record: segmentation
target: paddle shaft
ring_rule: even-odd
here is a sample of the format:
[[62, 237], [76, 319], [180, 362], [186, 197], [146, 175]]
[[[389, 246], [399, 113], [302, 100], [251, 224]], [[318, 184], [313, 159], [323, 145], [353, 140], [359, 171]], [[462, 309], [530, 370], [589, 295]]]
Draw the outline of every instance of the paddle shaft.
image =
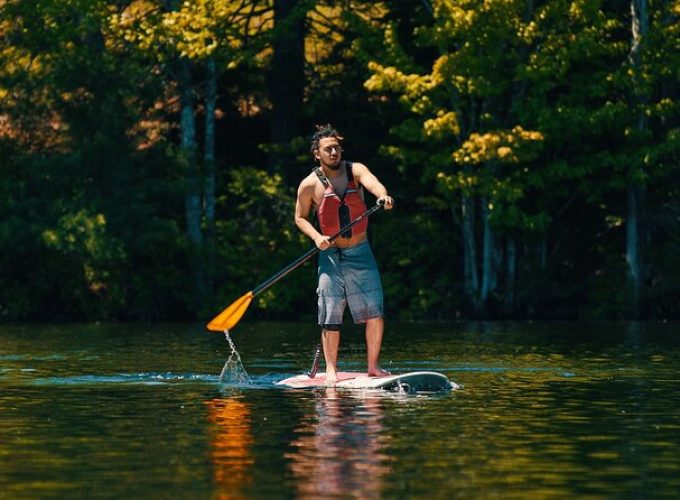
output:
[[[277, 273], [260, 284], [252, 290], [253, 297], [265, 290], [277, 282], [291, 272], [296, 269], [320, 251], [318, 247], [314, 247], [296, 260]], [[340, 229], [340, 230], [329, 237], [329, 241], [332, 241], [348, 230], [362, 220], [382, 208], [383, 204], [379, 203], [367, 210], [353, 221]]]

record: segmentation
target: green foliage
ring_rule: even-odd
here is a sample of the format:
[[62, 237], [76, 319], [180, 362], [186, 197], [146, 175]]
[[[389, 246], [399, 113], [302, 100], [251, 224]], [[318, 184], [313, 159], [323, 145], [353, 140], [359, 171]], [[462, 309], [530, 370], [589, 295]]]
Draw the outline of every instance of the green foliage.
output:
[[[55, 168], [55, 162], [24, 160], [13, 165], [6, 165], [2, 170], [2, 191], [6, 196], [0, 210], [2, 221], [0, 225], [0, 246], [3, 250], [2, 298], [0, 312], [6, 319], [16, 319], [28, 316], [44, 320], [55, 319], [108, 317], [119, 313], [123, 301], [121, 284], [116, 275], [126, 255], [119, 241], [109, 235], [105, 215], [84, 209], [71, 212], [68, 200], [54, 198], [48, 189], [43, 188], [46, 167]], [[23, 182], [15, 182], [18, 172], [14, 167], [20, 167]], [[68, 165], [70, 158], [63, 158], [64, 164]], [[29, 171], [34, 177], [26, 176]]]
[[226, 62], [227, 67], [233, 69], [253, 55], [252, 38], [262, 34], [262, 27], [271, 23], [267, 2], [259, 1], [244, 3], [225, 0], [201, 0], [190, 2], [166, 2], [150, 0], [133, 0], [116, 12], [112, 12], [108, 19], [107, 31], [111, 37], [111, 44], [116, 45], [126, 42], [151, 55], [159, 62], [163, 63], [176, 56], [197, 60], [215, 56]]
[[[230, 169], [225, 185], [225, 190], [218, 203], [220, 215], [217, 227], [216, 243], [217, 255], [215, 272], [217, 288], [211, 309], [205, 310], [206, 314], [220, 310], [247, 291], [251, 290], [294, 260], [311, 247], [312, 243], [298, 231], [293, 222], [293, 213], [295, 200], [293, 187], [284, 183], [280, 175], [270, 175], [265, 171], [250, 167]], [[315, 303], [313, 298], [315, 271], [314, 265], [309, 263], [287, 278], [288, 286], [283, 283], [275, 285], [257, 297], [249, 313], [261, 317], [291, 318], [298, 316], [298, 311], [306, 309], [312, 310]]]
[[[678, 166], [680, 162], [680, 11], [677, 0], [649, 3], [650, 29], [632, 52], [628, 4], [598, 1], [448, 0], [384, 2], [300, 0], [290, 20], [306, 19], [305, 100], [298, 117], [307, 124], [332, 122], [346, 135], [347, 159], [367, 163], [398, 201], [395, 212], [375, 214], [370, 235], [382, 273], [390, 319], [450, 318], [468, 314], [463, 279], [462, 201], [475, 200], [475, 243], [482, 243], [481, 213], [487, 215], [499, 247], [512, 239], [517, 248], [516, 315], [531, 317], [625, 317], [628, 294], [624, 248], [627, 186], [643, 186], [647, 194], [647, 289], [652, 317], [678, 317]], [[286, 145], [266, 146], [272, 100], [266, 93], [264, 75], [272, 68], [272, 41], [290, 26], [274, 24], [273, 2], [123, 0], [8, 0], [0, 12], [0, 320], [140, 319], [144, 320], [208, 318], [312, 247], [292, 222], [296, 184], [309, 165], [308, 139], [299, 137]], [[217, 223], [212, 238], [200, 252], [187, 242], [184, 202], [184, 161], [178, 150], [177, 59], [193, 60], [193, 90], [203, 93], [203, 60], [213, 58], [218, 68]], [[248, 315], [253, 318], [313, 318], [315, 314], [315, 267], [312, 261], [257, 298]], [[191, 263], [202, 258], [214, 291], [197, 310], [191, 285]], [[264, 151], [282, 160], [278, 171], [265, 164]], [[494, 289], [492, 300], [501, 305], [508, 287]]]
[[388, 317], [404, 320], [442, 319], [456, 317], [463, 309], [462, 291], [455, 284], [461, 280], [460, 272], [456, 265], [458, 256], [459, 238], [456, 228], [447, 224], [448, 212], [441, 200], [433, 198], [406, 205], [399, 205], [397, 210], [377, 214], [370, 223], [373, 249], [381, 271]]
[[[659, 57], [663, 53], [672, 59], [668, 36], [677, 30], [677, 14], [671, 14], [671, 5], [651, 6], [653, 29], [643, 42], [639, 66], [620, 64], [629, 57], [631, 38], [620, 12], [601, 2], [552, 1], [535, 5], [521, 1], [435, 1], [433, 25], [418, 28], [418, 43], [437, 49], [430, 70], [414, 72], [415, 64], [404, 54], [405, 38], [394, 37], [394, 26], [384, 27], [386, 50], [368, 63], [373, 74], [365, 84], [369, 90], [386, 97], [394, 94], [411, 116], [393, 130], [398, 143], [383, 150], [412, 170], [433, 170], [439, 185], [455, 208], [463, 197], [476, 198], [483, 204], [496, 233], [548, 238], [556, 216], [578, 196], [597, 204], [614, 191], [624, 192], [628, 181], [649, 185], [666, 174], [665, 162], [659, 158], [675, 148], [668, 140], [669, 126], [679, 117], [673, 110], [678, 86]], [[641, 114], [648, 116], [650, 126], [643, 130], [638, 126]], [[669, 120], [653, 122], [668, 111], [675, 118]], [[603, 298], [597, 294], [591, 299], [597, 302]]]
[[629, 291], [626, 280], [626, 268], [625, 261], [619, 256], [609, 255], [601, 268], [597, 270], [590, 280], [590, 294], [587, 301], [592, 305], [581, 310], [580, 314], [582, 318], [591, 319], [607, 318], [618, 319], [625, 319], [627, 313], [628, 295]]
[[[370, 64], [373, 75], [366, 83], [367, 88], [386, 97], [395, 94], [410, 116], [393, 130], [400, 143], [386, 150], [404, 163], [407, 170], [420, 173], [420, 178], [428, 185], [433, 181], [449, 202], [455, 222], [462, 224], [465, 230], [459, 261], [468, 262], [463, 293], [474, 307], [484, 282], [486, 306], [490, 281], [499, 282], [491, 274], [490, 258], [486, 258], [483, 267], [476, 262], [483, 255], [497, 254], [497, 250], [482, 249], [482, 245], [494, 245], [494, 240], [487, 237], [492, 229], [498, 236], [495, 241], [501, 241], [504, 234], [545, 234], [550, 222], [550, 214], [529, 204], [531, 179], [546, 137], [517, 111], [519, 95], [527, 92], [520, 73], [530, 54], [528, 43], [519, 36], [526, 22], [526, 7], [520, 2], [434, 2], [434, 24], [418, 29], [419, 42], [436, 50], [430, 68], [423, 72], [412, 72], [413, 65], [397, 61], [388, 54]], [[484, 277], [477, 277], [478, 268], [484, 270]], [[400, 40], [390, 37], [390, 43], [400, 44]], [[481, 222], [475, 228], [475, 217]]]

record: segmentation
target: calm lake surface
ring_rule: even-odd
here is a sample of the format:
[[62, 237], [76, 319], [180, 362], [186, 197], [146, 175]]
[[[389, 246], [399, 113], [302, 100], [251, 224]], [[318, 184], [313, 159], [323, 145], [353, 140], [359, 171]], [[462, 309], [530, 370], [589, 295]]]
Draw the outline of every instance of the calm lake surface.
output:
[[[241, 322], [231, 334], [249, 380], [230, 363], [219, 377], [231, 352], [226, 337], [205, 331], [202, 325], [116, 325], [0, 326], [0, 498], [349, 498], [667, 498], [680, 496], [680, 324], [610, 323], [475, 323], [387, 325], [381, 365], [391, 371], [438, 370], [463, 387], [450, 393], [416, 394], [328, 389], [287, 391], [273, 382], [309, 369], [318, 335], [314, 325]], [[361, 331], [351, 327], [343, 334], [339, 365], [342, 370], [363, 370], [365, 349]]]

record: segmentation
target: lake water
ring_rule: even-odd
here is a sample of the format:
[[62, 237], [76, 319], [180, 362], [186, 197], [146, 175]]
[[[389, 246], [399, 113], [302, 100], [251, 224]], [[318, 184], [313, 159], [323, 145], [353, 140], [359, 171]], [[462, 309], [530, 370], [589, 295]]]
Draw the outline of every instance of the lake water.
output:
[[[100, 325], [0, 326], [0, 498], [503, 498], [667, 498], [680, 496], [680, 324], [478, 323], [387, 325], [382, 365], [391, 371], [438, 370], [463, 387], [450, 393], [416, 394], [328, 389], [286, 391], [273, 382], [309, 369], [318, 335], [314, 325], [241, 322], [231, 334], [250, 380], [239, 382], [230, 368], [222, 382], [219, 376], [231, 351], [224, 336], [206, 332], [202, 325]], [[343, 334], [339, 365], [345, 371], [365, 368], [363, 334], [353, 327]]]

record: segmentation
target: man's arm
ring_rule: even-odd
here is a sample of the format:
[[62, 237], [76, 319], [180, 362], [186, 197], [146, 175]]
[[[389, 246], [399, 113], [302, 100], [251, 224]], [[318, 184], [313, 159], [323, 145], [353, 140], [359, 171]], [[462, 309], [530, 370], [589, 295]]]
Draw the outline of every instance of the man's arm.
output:
[[313, 196], [314, 188], [305, 178], [301, 183], [298, 189], [295, 212], [295, 222], [298, 228], [306, 235], [313, 240], [316, 246], [321, 250], [325, 250], [331, 246], [331, 242], [328, 241], [328, 237], [318, 232], [314, 226], [309, 220], [313, 203]]
[[358, 183], [360, 184], [377, 198], [377, 201], [383, 200], [385, 204], [384, 208], [387, 210], [393, 209], [393, 200], [391, 196], [389, 196], [386, 188], [366, 166], [360, 163], [353, 163], [352, 168], [354, 176]]

